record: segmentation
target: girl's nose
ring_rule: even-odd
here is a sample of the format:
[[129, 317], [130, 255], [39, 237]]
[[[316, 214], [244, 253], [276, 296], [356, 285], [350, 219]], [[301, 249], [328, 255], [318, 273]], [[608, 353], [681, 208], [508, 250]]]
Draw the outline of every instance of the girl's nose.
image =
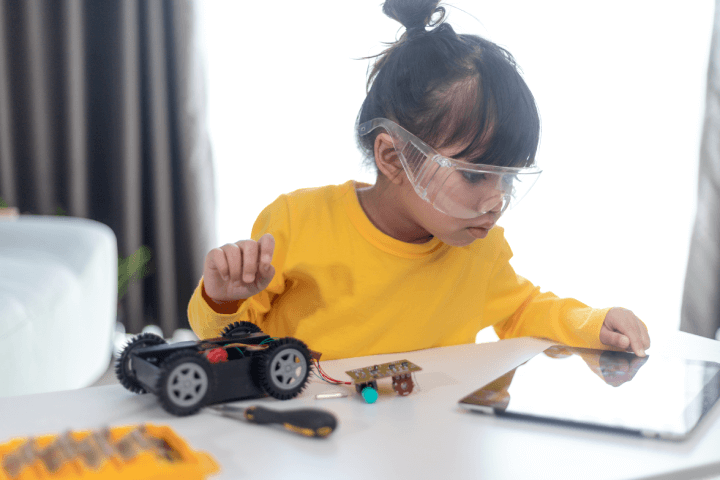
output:
[[476, 211], [483, 213], [481, 214], [490, 213], [500, 215], [504, 211], [506, 202], [506, 196], [500, 191], [494, 190], [491, 196], [479, 199], [479, 202]]

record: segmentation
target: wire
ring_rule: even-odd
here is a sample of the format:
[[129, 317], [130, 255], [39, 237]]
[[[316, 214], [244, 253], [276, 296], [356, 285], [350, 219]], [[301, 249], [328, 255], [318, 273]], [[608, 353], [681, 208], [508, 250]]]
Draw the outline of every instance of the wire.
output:
[[352, 382], [347, 382], [339, 380], [334, 379], [325, 373], [320, 365], [319, 360], [314, 360], [314, 361], [316, 368], [322, 377], [326, 382], [338, 385], [352, 385]]
[[331, 384], [335, 385], [335, 383], [329, 381], [320, 375], [315, 369], [311, 369], [312, 373], [319, 379], [327, 383], [331, 383]]
[[313, 374], [315, 374], [317, 378], [326, 383], [333, 385], [338, 385], [338, 383], [329, 381], [326, 379], [322, 377], [316, 373]]

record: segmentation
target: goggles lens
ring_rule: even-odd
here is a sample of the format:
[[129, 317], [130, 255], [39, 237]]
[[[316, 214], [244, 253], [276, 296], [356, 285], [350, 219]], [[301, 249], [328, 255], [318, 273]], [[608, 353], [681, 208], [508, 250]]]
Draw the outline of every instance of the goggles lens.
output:
[[516, 168], [474, 164], [456, 161], [442, 156], [433, 149], [412, 134], [388, 119], [378, 118], [365, 123], [359, 126], [360, 135], [364, 135], [378, 127], [382, 127], [389, 133], [407, 176], [419, 196], [430, 203], [438, 210], [453, 217], [466, 219], [480, 216], [491, 211], [501, 214], [518, 203], [527, 193], [537, 180], [541, 171], [535, 167]]

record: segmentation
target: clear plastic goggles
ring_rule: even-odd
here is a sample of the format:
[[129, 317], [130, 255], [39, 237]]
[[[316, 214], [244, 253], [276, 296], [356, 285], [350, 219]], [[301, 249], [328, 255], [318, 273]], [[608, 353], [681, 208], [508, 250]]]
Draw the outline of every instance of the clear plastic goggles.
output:
[[518, 203], [534, 185], [542, 171], [534, 166], [521, 168], [474, 164], [455, 160], [442, 156], [431, 147], [396, 123], [384, 118], [377, 118], [359, 125], [359, 134], [364, 136], [379, 126], [388, 132], [408, 178], [419, 196], [431, 204], [438, 210], [452, 217], [465, 219], [474, 218], [492, 211], [501, 214]]

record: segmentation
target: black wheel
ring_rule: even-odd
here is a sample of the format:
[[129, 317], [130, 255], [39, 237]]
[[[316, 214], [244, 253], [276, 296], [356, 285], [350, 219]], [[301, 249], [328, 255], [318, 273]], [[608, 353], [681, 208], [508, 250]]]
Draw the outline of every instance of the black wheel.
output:
[[285, 400], [295, 397], [308, 385], [311, 363], [309, 350], [303, 342], [294, 338], [286, 337], [272, 342], [267, 350], [258, 357], [257, 374], [259, 381], [266, 393], [275, 398]]
[[255, 333], [262, 333], [262, 330], [256, 325], [250, 322], [244, 321], [239, 322], [235, 322], [226, 326], [222, 333], [222, 337], [228, 338], [237, 336], [241, 336], [250, 334]]
[[170, 355], [162, 364], [157, 386], [157, 392], [160, 403], [165, 410], [172, 414], [180, 416], [188, 415], [196, 412], [208, 402], [214, 386], [214, 378], [210, 363], [204, 356], [194, 352], [185, 352], [181, 351]]
[[161, 337], [151, 333], [142, 333], [133, 338], [123, 349], [117, 362], [115, 368], [116, 377], [124, 387], [133, 393], [142, 394], [147, 392], [138, 382], [135, 377], [133, 370], [131, 353], [134, 349], [150, 346], [165, 344], [167, 342]]

